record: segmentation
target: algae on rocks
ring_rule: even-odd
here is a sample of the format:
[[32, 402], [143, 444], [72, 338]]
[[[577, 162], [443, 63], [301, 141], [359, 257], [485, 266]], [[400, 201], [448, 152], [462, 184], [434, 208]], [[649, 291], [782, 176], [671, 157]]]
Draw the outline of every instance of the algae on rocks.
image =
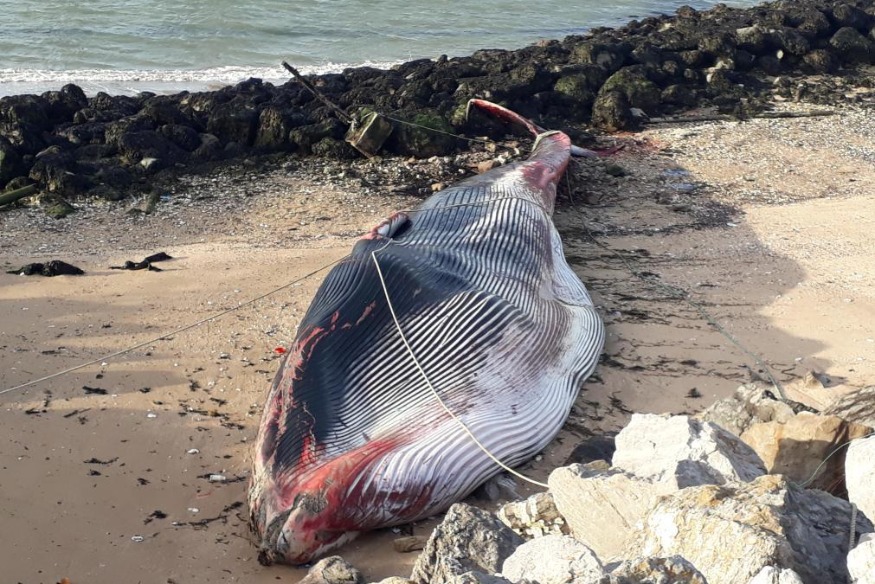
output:
[[460, 141], [455, 135], [454, 128], [444, 117], [434, 110], [421, 110], [412, 115], [405, 118], [404, 123], [398, 123], [395, 130], [386, 142], [387, 149], [398, 154], [423, 158], [446, 155], [455, 151]]

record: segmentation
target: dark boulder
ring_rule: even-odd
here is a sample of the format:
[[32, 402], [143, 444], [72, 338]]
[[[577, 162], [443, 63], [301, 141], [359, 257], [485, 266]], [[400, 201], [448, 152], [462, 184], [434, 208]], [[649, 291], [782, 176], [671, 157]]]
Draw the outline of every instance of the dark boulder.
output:
[[811, 72], [819, 74], [826, 74], [835, 72], [838, 68], [839, 64], [835, 56], [829, 51], [822, 49], [817, 49], [807, 54], [803, 57], [803, 62]]
[[105, 122], [86, 122], [81, 124], [67, 125], [56, 130], [56, 135], [64, 138], [72, 144], [77, 145], [102, 144], [105, 142], [106, 126]]
[[157, 159], [157, 167], [166, 167], [186, 159], [186, 155], [184, 151], [157, 132], [152, 130], [146, 130], [138, 132], [129, 132], [122, 135], [118, 143], [119, 153], [128, 164], [135, 164], [140, 163], [147, 159]]
[[37, 128], [29, 124], [18, 122], [0, 122], [0, 136], [4, 136], [18, 152], [23, 157], [29, 155], [34, 155], [45, 148], [47, 144], [43, 137], [43, 133]]
[[404, 115], [407, 123], [396, 124], [395, 129], [383, 147], [391, 153], [422, 158], [445, 155], [453, 152], [458, 148], [459, 139], [453, 136], [454, 128], [444, 117], [434, 110], [421, 110]]
[[122, 191], [130, 187], [134, 180], [130, 171], [114, 162], [117, 161], [109, 161], [109, 163], [103, 165], [95, 174], [95, 180], [97, 182]]
[[632, 51], [632, 47], [627, 43], [623, 42], [615, 43], [594, 43], [586, 42], [575, 47], [572, 51], [570, 61], [587, 64], [597, 65], [609, 73], [612, 73], [620, 69], [625, 63]]
[[49, 102], [42, 97], [34, 95], [14, 95], [0, 98], [0, 122], [14, 123], [31, 126], [38, 130], [48, 129], [52, 126], [49, 114]]
[[88, 106], [88, 101], [83, 90], [79, 87], [73, 84], [67, 84], [58, 91], [49, 91], [42, 94], [42, 98], [47, 102], [47, 114], [52, 123], [55, 124], [70, 122], [76, 112]]
[[577, 73], [560, 77], [556, 82], [554, 86], [554, 91], [568, 109], [577, 114], [587, 114], [591, 111], [596, 95], [593, 89], [593, 85], [585, 74]]
[[346, 131], [346, 126], [335, 118], [328, 118], [323, 121], [318, 123], [305, 125], [294, 128], [289, 132], [288, 139], [291, 147], [299, 149], [305, 153], [311, 153], [311, 147], [318, 142], [326, 138], [342, 139]]
[[165, 138], [178, 147], [188, 152], [192, 152], [201, 145], [200, 134], [193, 128], [189, 126], [180, 124], [167, 124], [159, 128], [158, 132]]
[[15, 178], [26, 174], [27, 170], [20, 156], [17, 151], [8, 140], [0, 136], [0, 191], [10, 181]]
[[230, 102], [219, 105], [209, 113], [209, 118], [206, 125], [206, 131], [218, 137], [223, 143], [234, 142], [250, 147], [254, 142], [260, 114], [257, 108], [241, 99], [235, 99]]
[[790, 25], [795, 27], [797, 30], [808, 38], [813, 40], [826, 37], [831, 33], [833, 29], [829, 19], [823, 12], [814, 7], [801, 4], [790, 20]]
[[123, 118], [117, 121], [105, 124], [104, 138], [104, 142], [109, 145], [119, 148], [122, 139], [125, 134], [155, 130], [155, 124], [150, 118], [143, 116], [133, 116]]
[[42, 189], [51, 193], [59, 193], [65, 195], [75, 195], [84, 192], [90, 185], [87, 177], [79, 174], [77, 165], [72, 154], [61, 150], [56, 146], [52, 146], [38, 154], [29, 172], [29, 178], [37, 183]]
[[591, 121], [594, 125], [609, 132], [632, 129], [636, 126], [636, 121], [631, 112], [628, 100], [623, 92], [615, 90], [601, 92], [597, 95], [592, 111]]
[[842, 27], [833, 35], [829, 42], [830, 46], [834, 49], [843, 60], [853, 63], [871, 63], [875, 62], [875, 42], [865, 37], [853, 27]]
[[156, 127], [166, 125], [179, 125], [186, 126], [192, 124], [192, 119], [181, 111], [180, 106], [180, 96], [157, 96], [147, 100], [140, 111], [140, 115], [151, 119]]
[[865, 34], [872, 25], [873, 20], [872, 16], [856, 6], [848, 4], [838, 4], [832, 8], [831, 15], [833, 19], [839, 27], [850, 27], [855, 29], [860, 32]]
[[629, 107], [638, 108], [651, 115], [658, 113], [660, 101], [660, 88], [647, 77], [646, 69], [641, 64], [622, 68], [608, 78], [600, 90], [600, 94], [603, 93], [617, 91], [623, 94]]
[[794, 28], [784, 27], [780, 27], [771, 31], [769, 36], [772, 44], [777, 48], [790, 54], [800, 56], [809, 52], [811, 48], [811, 44], [805, 36]]

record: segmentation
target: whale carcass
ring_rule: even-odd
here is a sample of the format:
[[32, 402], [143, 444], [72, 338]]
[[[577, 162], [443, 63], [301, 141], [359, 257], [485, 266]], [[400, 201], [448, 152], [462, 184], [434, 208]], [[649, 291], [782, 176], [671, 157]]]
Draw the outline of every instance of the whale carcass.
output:
[[477, 99], [470, 104], [508, 122], [522, 124], [538, 136], [529, 159], [500, 167], [434, 194], [416, 211], [395, 214], [358, 241], [349, 257], [332, 269], [319, 289], [270, 388], [258, 434], [249, 489], [250, 520], [260, 544], [261, 562], [306, 563], [364, 531], [415, 521], [444, 510], [501, 470], [496, 460], [511, 468], [532, 457], [549, 443], [565, 421], [583, 380], [593, 371], [604, 342], [604, 328], [584, 286], [565, 261], [560, 238], [551, 220], [558, 183], [574, 149], [564, 132], [544, 131], [512, 111]]

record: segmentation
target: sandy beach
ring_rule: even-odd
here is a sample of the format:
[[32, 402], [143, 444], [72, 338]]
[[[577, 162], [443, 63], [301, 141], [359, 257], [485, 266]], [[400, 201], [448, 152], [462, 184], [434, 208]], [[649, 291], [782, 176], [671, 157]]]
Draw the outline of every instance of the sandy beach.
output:
[[[412, 207], [420, 200], [378, 185], [366, 195], [344, 176], [311, 177], [277, 162], [272, 170], [241, 167], [180, 179], [150, 214], [129, 213], [132, 203], [84, 203], [69, 218], [51, 220], [35, 207], [0, 212], [0, 264], [5, 272], [31, 262], [61, 259], [85, 269], [86, 275], [48, 278], [0, 273], [0, 391], [94, 360], [96, 364], [0, 395], [0, 478], [4, 581], [28, 584], [143, 582], [165, 583], [297, 581], [306, 571], [282, 566], [260, 567], [246, 524], [245, 487], [263, 397], [298, 322], [325, 272], [304, 277], [346, 255], [357, 236], [394, 210]], [[632, 412], [694, 412], [752, 379], [777, 380], [794, 399], [820, 403], [851, 389], [875, 384], [875, 264], [875, 124], [870, 110], [842, 106], [832, 116], [654, 125], [642, 132], [602, 138], [599, 147], [620, 149], [603, 159], [574, 162], [555, 218], [570, 262], [591, 291], [609, 332], [605, 358], [584, 388], [564, 430], [542, 455], [523, 469], [541, 480], [555, 467], [574, 459], [574, 448], [584, 437], [615, 432]], [[339, 551], [371, 581], [408, 574], [417, 555], [393, 552], [394, 530], [367, 534]], [[160, 251], [174, 256], [156, 272], [109, 269]], [[160, 341], [149, 341], [211, 316], [216, 318]], [[413, 534], [427, 535], [435, 521], [412, 525]], [[102, 357], [141, 343], [141, 347], [109, 360]]]

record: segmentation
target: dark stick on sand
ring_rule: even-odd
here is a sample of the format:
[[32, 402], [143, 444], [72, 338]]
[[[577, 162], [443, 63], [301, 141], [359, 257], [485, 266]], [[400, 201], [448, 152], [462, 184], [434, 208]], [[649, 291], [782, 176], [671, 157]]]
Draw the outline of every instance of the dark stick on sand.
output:
[[307, 89], [318, 99], [336, 114], [340, 120], [347, 124], [352, 124], [353, 121], [351, 117], [339, 107], [326, 98], [324, 95], [299, 73], [299, 71], [283, 60], [282, 66], [293, 75], [295, 79], [301, 83]]

